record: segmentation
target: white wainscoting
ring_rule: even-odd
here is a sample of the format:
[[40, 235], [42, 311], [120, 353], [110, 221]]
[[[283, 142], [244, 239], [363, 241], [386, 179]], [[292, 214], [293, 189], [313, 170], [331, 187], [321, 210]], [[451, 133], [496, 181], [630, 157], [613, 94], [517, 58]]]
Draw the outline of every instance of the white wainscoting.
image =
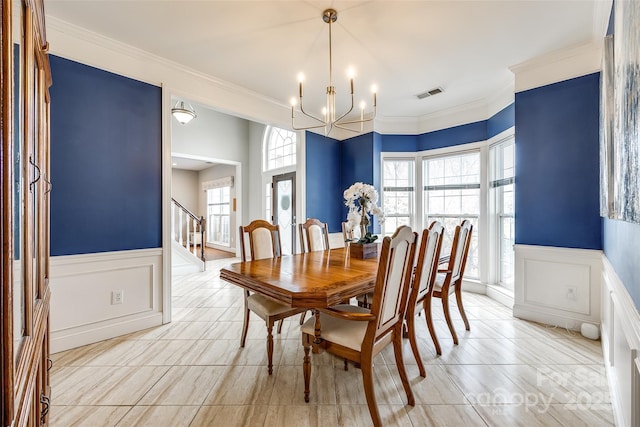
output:
[[[50, 285], [52, 293], [51, 304], [51, 352], [54, 353], [100, 341], [162, 324], [162, 248], [79, 255], [51, 257]], [[112, 304], [112, 291], [122, 291], [123, 299], [121, 304]]]
[[640, 316], [628, 292], [618, 277], [608, 260], [603, 255], [602, 294], [602, 318], [601, 329], [603, 353], [616, 425], [624, 427], [640, 427]]
[[592, 250], [523, 245], [515, 245], [515, 259], [514, 316], [520, 318], [579, 331], [582, 323], [600, 324], [602, 254], [601, 250]]

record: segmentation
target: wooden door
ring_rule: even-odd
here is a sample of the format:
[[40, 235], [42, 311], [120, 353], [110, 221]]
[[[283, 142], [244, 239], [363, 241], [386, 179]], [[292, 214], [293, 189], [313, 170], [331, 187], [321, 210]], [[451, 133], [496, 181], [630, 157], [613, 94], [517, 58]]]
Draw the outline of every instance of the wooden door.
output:
[[1, 318], [2, 344], [0, 355], [2, 390], [1, 406], [3, 426], [28, 426], [47, 425], [50, 390], [49, 379], [49, 313], [50, 295], [48, 279], [49, 272], [49, 193], [51, 189], [49, 170], [49, 89], [51, 77], [48, 59], [42, 0], [28, 1], [2, 1], [2, 174], [2, 249]]

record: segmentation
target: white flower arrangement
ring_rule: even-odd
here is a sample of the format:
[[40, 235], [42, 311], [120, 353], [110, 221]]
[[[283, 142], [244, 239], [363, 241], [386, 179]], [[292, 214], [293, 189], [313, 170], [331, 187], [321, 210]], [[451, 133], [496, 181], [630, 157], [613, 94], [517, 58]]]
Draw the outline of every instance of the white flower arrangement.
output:
[[360, 243], [369, 243], [375, 240], [378, 236], [372, 236], [368, 231], [371, 215], [375, 216], [381, 224], [384, 222], [384, 211], [377, 205], [378, 199], [378, 191], [371, 185], [360, 182], [356, 182], [344, 191], [345, 204], [349, 209], [346, 227], [347, 231], [351, 231], [361, 226], [361, 236]]

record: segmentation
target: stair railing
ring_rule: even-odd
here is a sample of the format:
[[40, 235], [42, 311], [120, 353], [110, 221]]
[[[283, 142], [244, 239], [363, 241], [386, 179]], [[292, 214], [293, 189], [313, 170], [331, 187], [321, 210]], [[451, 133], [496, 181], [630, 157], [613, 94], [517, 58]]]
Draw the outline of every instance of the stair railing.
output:
[[172, 235], [173, 239], [184, 247], [205, 263], [204, 247], [205, 243], [205, 231], [206, 221], [204, 217], [195, 215], [173, 198], [172, 199], [171, 219], [172, 223]]

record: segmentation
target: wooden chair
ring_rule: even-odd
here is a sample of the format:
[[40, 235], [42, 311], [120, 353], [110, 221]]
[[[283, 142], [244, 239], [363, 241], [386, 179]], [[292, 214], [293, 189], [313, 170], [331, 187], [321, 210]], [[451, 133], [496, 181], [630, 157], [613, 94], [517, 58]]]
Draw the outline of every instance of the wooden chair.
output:
[[302, 252], [322, 251], [329, 249], [329, 241], [327, 224], [320, 221], [320, 220], [314, 218], [310, 218], [304, 223], [299, 225], [299, 230], [301, 249]]
[[418, 349], [415, 330], [415, 318], [417, 313], [424, 307], [427, 326], [430, 332], [436, 348], [437, 354], [441, 354], [440, 346], [433, 332], [432, 318], [430, 314], [431, 301], [433, 288], [436, 277], [443, 236], [444, 228], [440, 222], [433, 222], [428, 229], [423, 230], [420, 243], [417, 262], [413, 279], [406, 316], [407, 331], [412, 350], [416, 360], [419, 370], [421, 376], [425, 378], [426, 374]]
[[355, 229], [348, 231], [347, 228], [347, 222], [342, 222], [342, 227], [343, 239], [345, 243], [345, 247], [347, 247], [351, 241], [355, 239], [359, 239], [361, 234], [360, 231], [359, 226]]
[[[266, 321], [267, 331], [268, 372], [270, 376], [273, 371], [273, 327], [276, 322], [297, 314], [306, 312], [306, 309], [293, 308], [271, 300], [263, 295], [245, 290], [244, 295], [245, 316], [241, 339], [241, 347], [245, 346], [251, 311]], [[250, 254], [251, 260], [280, 257], [280, 238], [279, 227], [263, 220], [254, 220], [248, 226], [239, 226], [242, 261], [247, 261], [247, 252], [245, 246], [245, 234], [248, 235]], [[277, 332], [281, 333], [282, 321]]]
[[314, 341], [319, 342], [318, 346], [333, 354], [352, 361], [361, 366], [366, 399], [374, 426], [382, 426], [374, 391], [373, 358], [392, 342], [397, 366], [409, 405], [414, 406], [414, 398], [406, 372], [402, 352], [402, 327], [408, 299], [417, 235], [407, 226], [399, 227], [392, 237], [385, 237], [382, 246], [371, 310], [349, 305], [340, 305], [324, 310], [316, 316], [320, 323], [319, 336], [316, 338], [316, 318], [309, 319], [302, 327], [302, 341], [304, 348], [304, 360], [303, 371], [305, 383], [304, 400], [309, 402], [310, 379], [311, 373], [310, 350]]
[[[464, 323], [467, 331], [471, 330], [465, 313], [462, 301], [462, 282], [470, 244], [473, 226], [469, 220], [464, 220], [461, 225], [456, 226], [452, 244], [451, 253], [447, 268], [443, 270], [438, 270], [433, 289], [432, 296], [440, 299], [441, 297], [445, 320], [452, 335], [454, 344], [458, 345], [458, 339], [450, 316], [449, 301], [449, 296], [453, 293], [455, 293], [458, 308]], [[441, 354], [439, 344], [432, 324], [428, 323], [430, 332], [438, 353]], [[427, 318], [431, 318], [431, 304], [425, 306]]]

